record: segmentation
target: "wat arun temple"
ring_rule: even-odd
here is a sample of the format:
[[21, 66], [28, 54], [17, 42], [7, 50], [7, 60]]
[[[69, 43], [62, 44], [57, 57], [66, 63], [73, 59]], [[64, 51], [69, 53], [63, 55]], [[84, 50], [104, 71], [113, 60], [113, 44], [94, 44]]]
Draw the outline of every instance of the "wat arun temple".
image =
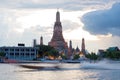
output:
[[69, 57], [76, 53], [79, 53], [77, 54], [82, 53], [84, 56], [86, 54], [85, 47], [85, 43], [84, 38], [82, 39], [81, 52], [80, 49], [77, 47], [76, 49], [72, 48], [72, 42], [70, 39], [69, 45], [68, 47], [67, 41], [66, 43], [62, 33], [62, 25], [60, 19], [60, 13], [58, 10], [56, 13], [56, 20], [54, 26], [52, 39], [51, 40], [48, 44], [49, 46], [53, 47], [58, 51], [60, 52], [58, 53], [64, 53]]
[[62, 25], [60, 19], [60, 15], [59, 11], [57, 11], [56, 16], [56, 21], [54, 25], [53, 35], [51, 41], [47, 44], [53, 47], [60, 52], [61, 51], [69, 50], [68, 49], [67, 42], [65, 42], [62, 32]]

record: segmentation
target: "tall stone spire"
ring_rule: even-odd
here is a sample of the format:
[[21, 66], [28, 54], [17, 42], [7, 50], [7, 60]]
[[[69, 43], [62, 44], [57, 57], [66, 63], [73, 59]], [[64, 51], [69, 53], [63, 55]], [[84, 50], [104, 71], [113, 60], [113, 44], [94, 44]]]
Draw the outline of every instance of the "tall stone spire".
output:
[[56, 22], [60, 22], [60, 15], [59, 11], [57, 11], [56, 16]]
[[70, 59], [72, 55], [72, 41], [70, 39], [69, 43], [68, 54], [68, 58]]
[[83, 37], [82, 40], [81, 50], [84, 55], [86, 54], [85, 47], [85, 41]]
[[35, 47], [37, 45], [36, 40], [35, 38], [33, 41], [33, 47]]
[[72, 50], [72, 41], [70, 39], [69, 44], [69, 46]]
[[60, 20], [60, 15], [59, 11], [57, 11], [56, 16], [56, 21], [54, 25], [54, 29], [53, 34], [52, 41], [64, 41], [64, 39], [62, 33], [62, 26]]
[[41, 35], [40, 40], [40, 45], [43, 45], [43, 37]]
[[66, 49], [67, 47], [68, 49], [67, 44], [64, 39], [62, 33], [62, 26], [60, 20], [60, 13], [61, 12], [57, 11], [56, 16], [56, 21], [54, 25], [53, 35], [51, 41], [47, 44], [49, 45], [60, 51]]

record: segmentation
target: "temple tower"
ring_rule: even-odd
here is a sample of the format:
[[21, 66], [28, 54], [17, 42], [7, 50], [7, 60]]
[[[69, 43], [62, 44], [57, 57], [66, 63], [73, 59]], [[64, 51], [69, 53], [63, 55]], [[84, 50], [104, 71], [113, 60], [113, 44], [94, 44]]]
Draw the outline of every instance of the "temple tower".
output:
[[57, 11], [56, 16], [56, 21], [54, 25], [53, 35], [51, 41], [47, 44], [55, 48], [56, 50], [61, 51], [62, 51], [68, 48], [67, 44], [64, 39], [62, 33], [62, 26], [60, 20], [60, 15], [59, 11]]
[[84, 56], [86, 54], [85, 47], [85, 41], [83, 37], [82, 40], [81, 51], [83, 54]]
[[69, 47], [71, 50], [72, 52], [72, 41], [70, 39], [69, 46]]
[[40, 45], [43, 45], [43, 37], [41, 35], [40, 40]]
[[35, 47], [37, 45], [36, 40], [35, 38], [33, 41], [33, 47]]
[[70, 39], [69, 43], [68, 54], [68, 58], [71, 59], [72, 53], [72, 41]]

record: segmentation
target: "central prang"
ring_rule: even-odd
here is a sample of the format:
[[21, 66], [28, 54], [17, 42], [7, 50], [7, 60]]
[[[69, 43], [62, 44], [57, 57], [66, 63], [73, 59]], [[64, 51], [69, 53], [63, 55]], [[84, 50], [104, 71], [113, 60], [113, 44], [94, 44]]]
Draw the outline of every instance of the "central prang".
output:
[[67, 44], [64, 39], [62, 33], [62, 26], [60, 20], [60, 15], [59, 11], [57, 11], [56, 16], [56, 21], [54, 25], [54, 29], [52, 38], [50, 42], [47, 44], [53, 47], [60, 52], [63, 51], [67, 50], [68, 48]]

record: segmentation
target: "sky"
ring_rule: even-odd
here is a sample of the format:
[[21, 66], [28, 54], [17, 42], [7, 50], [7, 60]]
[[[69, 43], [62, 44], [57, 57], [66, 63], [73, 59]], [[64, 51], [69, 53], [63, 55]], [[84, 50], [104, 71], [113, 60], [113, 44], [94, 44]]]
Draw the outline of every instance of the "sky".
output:
[[59, 10], [63, 31], [63, 35], [65, 39], [69, 46], [69, 41], [72, 40], [72, 44], [75, 49], [78, 46], [81, 50], [81, 41], [83, 37], [85, 40], [86, 49], [91, 52], [95, 52], [99, 49], [107, 49], [108, 47], [117, 46], [120, 48], [120, 15], [119, 17], [120, 9], [120, 0], [53, 0], [4, 0], [0, 0], [0, 46], [17, 46], [18, 43], [25, 43], [26, 46], [32, 46], [33, 40], [33, 39], [37, 39], [37, 43], [39, 44], [39, 40], [41, 36], [43, 36], [44, 44], [46, 44], [47, 45], [50, 41], [52, 37], [54, 24], [56, 15], [56, 11]]

